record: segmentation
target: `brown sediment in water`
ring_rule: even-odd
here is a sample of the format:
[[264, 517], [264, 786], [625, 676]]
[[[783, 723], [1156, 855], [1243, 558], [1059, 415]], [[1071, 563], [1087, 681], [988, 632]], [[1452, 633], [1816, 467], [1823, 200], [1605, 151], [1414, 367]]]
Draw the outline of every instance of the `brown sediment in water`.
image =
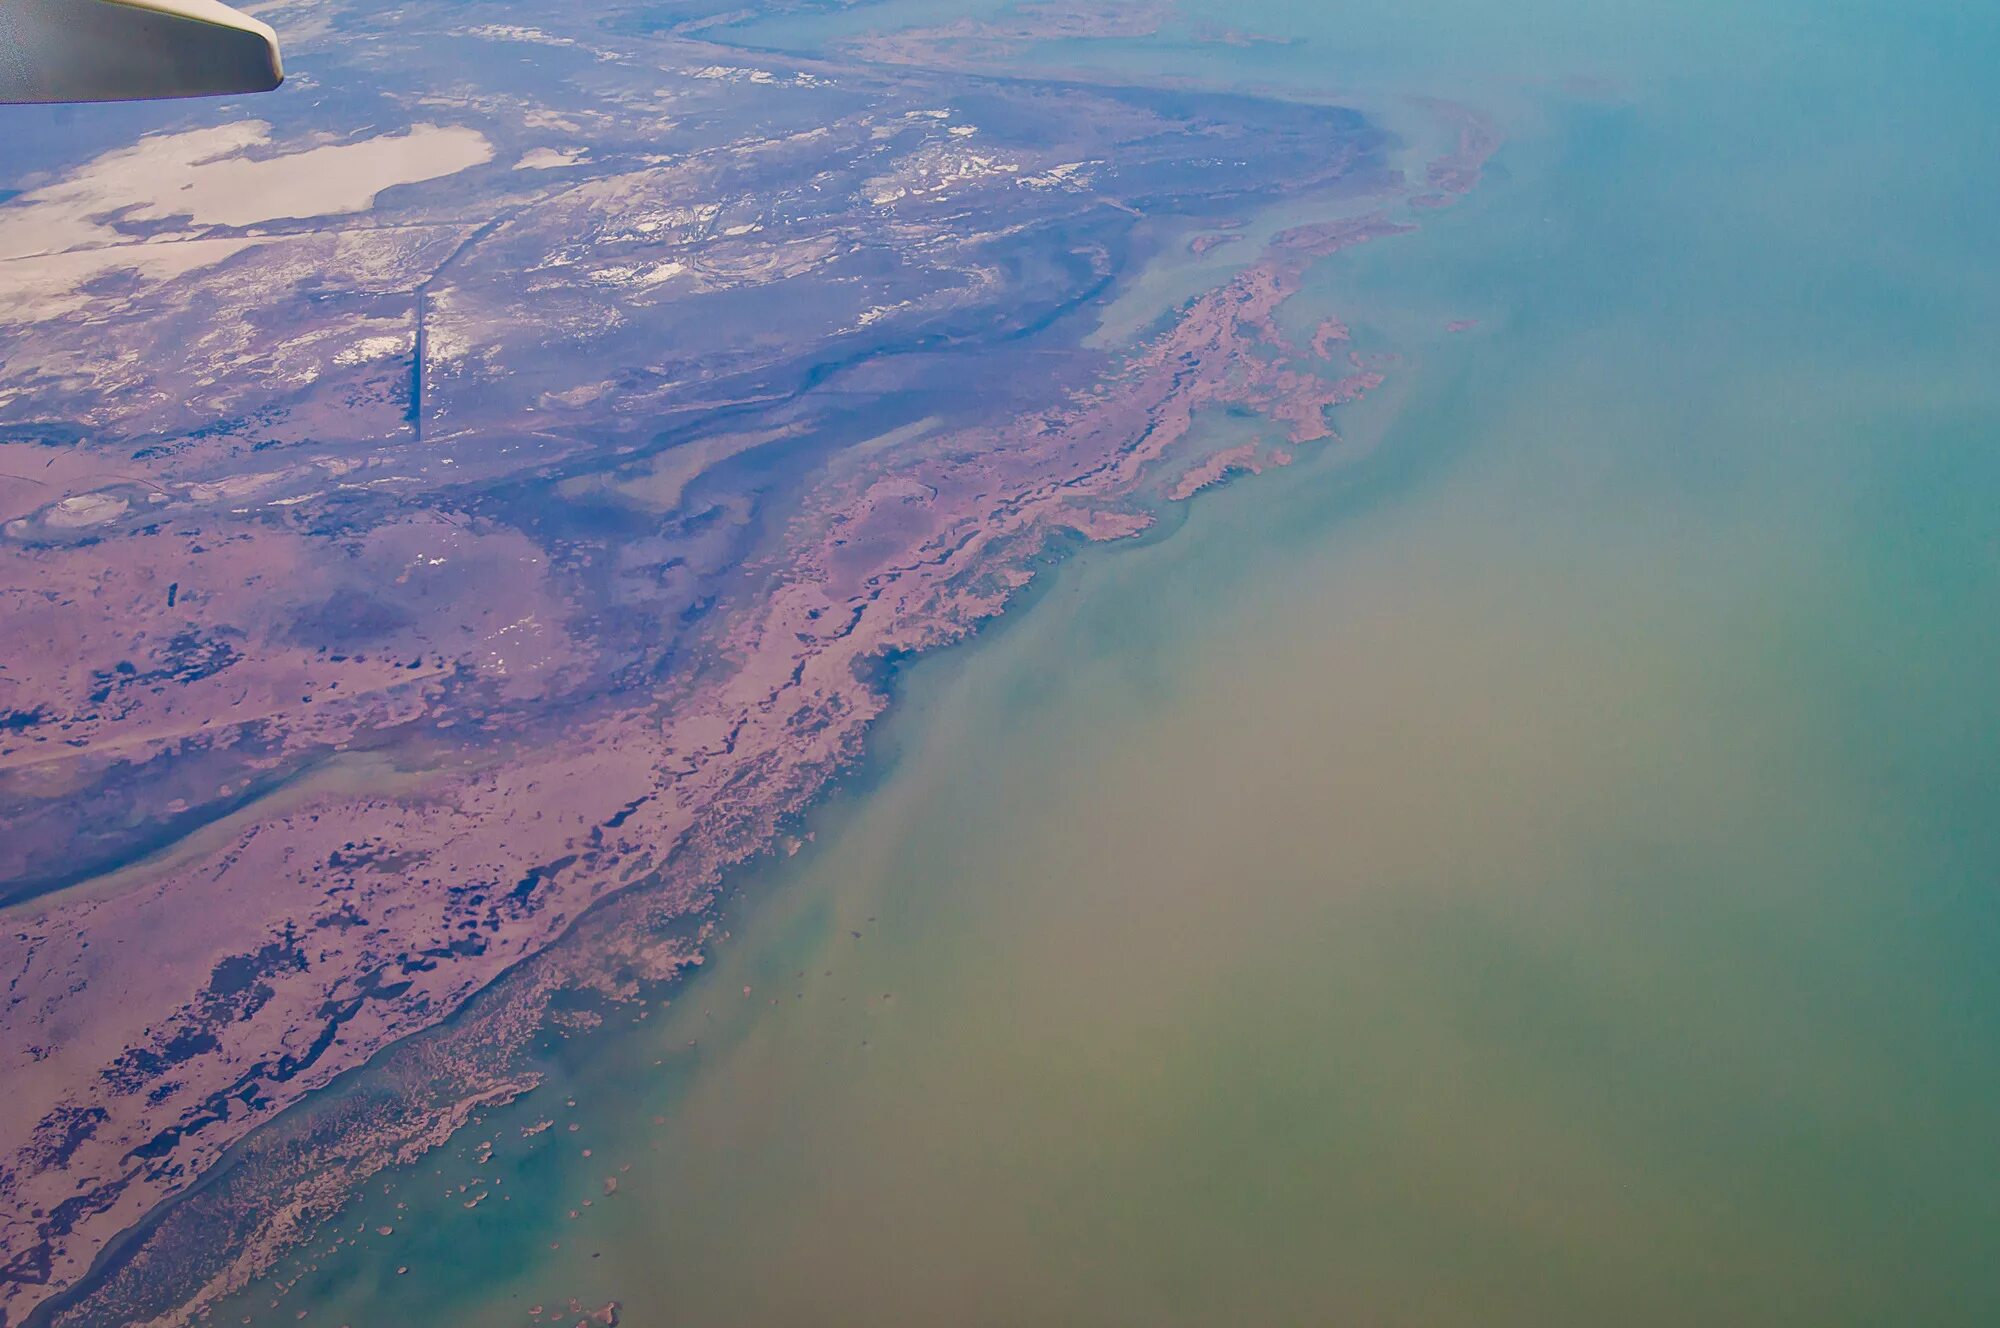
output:
[[1484, 168], [1502, 142], [1497, 128], [1487, 116], [1463, 104], [1439, 98], [1419, 98], [1417, 104], [1455, 129], [1456, 141], [1452, 150], [1431, 163], [1425, 175], [1433, 192], [1419, 193], [1410, 200], [1412, 207], [1435, 209], [1444, 207], [1476, 188]]

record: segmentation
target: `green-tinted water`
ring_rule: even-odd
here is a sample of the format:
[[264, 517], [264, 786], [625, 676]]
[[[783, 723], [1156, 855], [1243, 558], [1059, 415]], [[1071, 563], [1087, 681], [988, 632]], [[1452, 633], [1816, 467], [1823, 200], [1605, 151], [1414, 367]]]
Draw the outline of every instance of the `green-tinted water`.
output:
[[1230, 22], [1310, 39], [1297, 47], [1178, 46], [1143, 57], [1228, 81], [1456, 94], [1501, 109], [1512, 138], [1481, 194], [1421, 232], [1331, 262], [1304, 303], [1405, 356], [1391, 388], [1343, 416], [1351, 448], [1203, 498], [1170, 538], [1083, 555], [977, 646], [919, 666], [884, 737], [884, 774], [824, 811], [814, 846], [748, 885], [710, 969], [643, 1022], [569, 1043], [551, 1085], [479, 1129], [495, 1157], [431, 1159], [359, 1205], [346, 1224], [399, 1232], [324, 1262], [275, 1313], [357, 1325], [519, 1322], [533, 1303], [624, 1301], [626, 1324], [1980, 1324], [2000, 1321], [2000, 686], [1999, 253], [1992, 244], [1995, 20], [1970, 6], [1473, 3], [1329, 6], [1236, 0]]

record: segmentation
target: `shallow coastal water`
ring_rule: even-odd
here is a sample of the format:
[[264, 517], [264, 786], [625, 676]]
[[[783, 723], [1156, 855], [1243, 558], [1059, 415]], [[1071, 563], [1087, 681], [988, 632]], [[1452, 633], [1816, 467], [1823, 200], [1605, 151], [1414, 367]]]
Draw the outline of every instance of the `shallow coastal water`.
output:
[[545, 1087], [369, 1193], [341, 1223], [360, 1247], [309, 1251], [223, 1317], [359, 1324], [526, 1323], [529, 1308], [621, 1302], [625, 1324], [1013, 1323], [1991, 1323], [2000, 1310], [1994, 1109], [2000, 1102], [2000, 688], [2000, 393], [1995, 329], [1993, 19], [1880, 5], [1632, 6], [1442, 4], [1381, 14], [1266, 2], [1228, 6], [1232, 24], [1306, 39], [1297, 45], [1051, 53], [1069, 61], [1155, 60], [1221, 82], [1456, 96], [1500, 110], [1510, 142], [1465, 206], [1326, 264], [1292, 316], [1337, 315], [1401, 362], [1383, 391], [1340, 414], [1348, 445], [1202, 497], [1142, 543], [1080, 554], [974, 645], [912, 667], [870, 774], [823, 808], [798, 855], [745, 876], [707, 969], [630, 1025], [551, 1034]]

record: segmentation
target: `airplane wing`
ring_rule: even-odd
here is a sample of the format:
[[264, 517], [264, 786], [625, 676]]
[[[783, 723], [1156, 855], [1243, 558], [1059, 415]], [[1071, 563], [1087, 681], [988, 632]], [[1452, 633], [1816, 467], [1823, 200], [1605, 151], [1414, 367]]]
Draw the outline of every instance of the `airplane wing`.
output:
[[0, 103], [106, 101], [215, 95], [268, 91], [282, 83], [283, 73], [276, 35], [269, 26], [214, 0], [0, 0]]

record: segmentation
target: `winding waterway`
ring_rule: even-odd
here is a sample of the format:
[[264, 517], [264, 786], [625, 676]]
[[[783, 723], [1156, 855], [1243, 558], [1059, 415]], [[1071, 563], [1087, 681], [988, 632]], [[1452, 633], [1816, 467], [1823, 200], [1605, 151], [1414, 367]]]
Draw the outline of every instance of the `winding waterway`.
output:
[[[1238, 0], [1206, 16], [1295, 45], [1158, 42], [1037, 54], [1395, 106], [1402, 96], [1448, 95], [1495, 111], [1508, 145], [1463, 207], [1324, 264], [1292, 315], [1344, 317], [1362, 346], [1400, 357], [1387, 388], [1339, 415], [1347, 444], [1202, 497], [1143, 542], [1085, 551], [976, 643], [912, 667], [870, 773], [823, 808], [804, 851], [746, 876], [706, 969], [630, 1023], [550, 1037], [547, 1084], [433, 1157], [373, 1185], [340, 1226], [360, 1243], [287, 1261], [288, 1296], [261, 1285], [219, 1316], [367, 1325], [554, 1322], [615, 1298], [627, 1324], [1979, 1324], [2000, 1321], [2000, 775], [2000, 246], [1994, 245], [1998, 22], [1984, 7], [1861, 2], [1317, 4]], [[799, 47], [905, 12], [881, 6], [752, 36]]]

